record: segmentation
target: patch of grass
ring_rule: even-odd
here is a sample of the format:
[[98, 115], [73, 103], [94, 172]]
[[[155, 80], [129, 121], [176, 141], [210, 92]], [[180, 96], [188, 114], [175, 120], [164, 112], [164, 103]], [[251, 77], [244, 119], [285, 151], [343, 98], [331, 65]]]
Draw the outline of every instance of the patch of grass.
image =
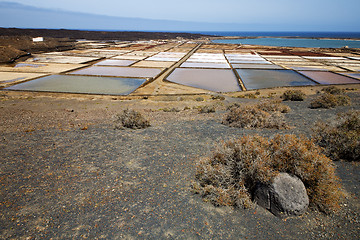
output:
[[313, 129], [313, 138], [317, 144], [324, 148], [325, 154], [334, 160], [338, 160], [343, 159], [349, 161], [360, 161], [360, 111], [352, 111], [344, 114], [339, 114], [335, 122], [327, 122], [321, 121], [316, 123]]
[[319, 108], [327, 108], [325, 109], [333, 108], [339, 106], [343, 106], [350, 105], [351, 103], [351, 98], [345, 95], [336, 95], [325, 92], [316, 98], [311, 102], [309, 107], [314, 109]]
[[289, 107], [283, 104], [280, 104], [279, 101], [263, 101], [258, 104], [254, 105], [243, 106], [239, 105], [233, 105], [229, 110], [224, 119], [222, 123], [231, 127], [246, 128], [265, 128], [286, 129], [290, 127], [287, 125], [284, 116], [280, 113], [284, 113], [290, 111]]
[[298, 90], [288, 90], [283, 93], [282, 98], [285, 101], [289, 100], [292, 101], [303, 101], [305, 99], [305, 95], [302, 91]]
[[309, 140], [303, 137], [298, 138], [294, 135], [276, 135], [274, 138], [270, 139], [255, 135], [256, 136], [246, 136], [239, 139], [226, 142], [219, 144], [216, 149], [210, 157], [201, 159], [197, 165], [195, 180], [192, 185], [192, 190], [202, 196], [204, 201], [208, 201], [218, 206], [234, 206], [248, 208], [254, 206], [252, 199], [254, 189], [257, 184], [261, 183], [265, 184], [270, 183], [279, 172], [284, 172], [295, 175], [302, 180], [308, 193], [311, 206], [325, 212], [335, 211], [340, 208], [339, 203], [343, 196], [339, 180], [335, 174], [335, 167], [332, 161], [323, 154], [321, 148]]
[[140, 129], [145, 128], [150, 126], [150, 125], [149, 121], [144, 118], [140, 113], [134, 110], [125, 109], [122, 113], [121, 113], [117, 115], [117, 119], [115, 121], [115, 129], [122, 129], [127, 128], [136, 129]]
[[198, 109], [199, 113], [212, 113], [216, 111], [215, 107], [213, 106], [199, 106]]

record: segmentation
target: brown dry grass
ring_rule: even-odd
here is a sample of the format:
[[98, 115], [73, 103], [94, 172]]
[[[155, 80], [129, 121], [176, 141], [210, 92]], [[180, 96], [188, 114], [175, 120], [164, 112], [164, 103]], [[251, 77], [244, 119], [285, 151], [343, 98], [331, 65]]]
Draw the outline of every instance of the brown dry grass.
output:
[[115, 122], [115, 129], [131, 128], [132, 129], [140, 129], [145, 128], [150, 126], [150, 125], [149, 121], [144, 118], [140, 113], [134, 110], [125, 109], [121, 114], [117, 115], [117, 118]]
[[312, 108], [333, 108], [338, 106], [342, 106], [351, 105], [351, 101], [350, 97], [342, 94], [346, 91], [344, 89], [340, 89], [334, 86], [330, 86], [322, 89], [321, 90], [323, 93], [311, 102], [309, 107]]
[[336, 122], [331, 123], [322, 121], [316, 123], [313, 129], [314, 132], [313, 137], [318, 145], [324, 147], [326, 155], [335, 160], [343, 159], [350, 161], [360, 161], [360, 111], [351, 111], [344, 114], [338, 115]]
[[230, 108], [222, 123], [231, 127], [246, 128], [266, 128], [285, 129], [289, 128], [285, 121], [284, 116], [280, 113], [285, 113], [290, 111], [289, 107], [283, 104], [278, 101], [263, 101], [256, 105], [242, 106], [236, 105]]
[[325, 156], [322, 151], [314, 142], [302, 137], [299, 138], [294, 135], [277, 135], [270, 140], [260, 136], [246, 136], [239, 139], [221, 143], [213, 153], [211, 157], [200, 160], [197, 166], [196, 179], [193, 183], [193, 191], [201, 195], [205, 201], [209, 201], [216, 205], [227, 205], [248, 208], [253, 206], [252, 197], [254, 187], [259, 183], [268, 183], [280, 172], [286, 172], [297, 176], [303, 181], [308, 193], [311, 206], [325, 212], [336, 211], [339, 207], [339, 203], [343, 196], [339, 180], [335, 175], [335, 167], [330, 159]]
[[305, 94], [300, 90], [287, 90], [283, 93], [282, 98], [285, 101], [289, 100], [292, 101], [303, 101], [305, 98]]

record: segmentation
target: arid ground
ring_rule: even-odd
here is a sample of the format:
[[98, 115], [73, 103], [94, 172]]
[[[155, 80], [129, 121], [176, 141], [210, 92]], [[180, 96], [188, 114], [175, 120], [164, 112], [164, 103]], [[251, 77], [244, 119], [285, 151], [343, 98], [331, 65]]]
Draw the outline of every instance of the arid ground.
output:
[[[0, 148], [1, 156], [0, 203], [1, 213], [0, 236], [4, 239], [53, 239], [76, 238], [105, 239], [114, 238], [137, 239], [334, 239], [357, 239], [360, 233], [359, 176], [360, 165], [349, 162], [335, 162], [346, 193], [346, 198], [339, 213], [328, 215], [310, 209], [303, 217], [281, 220], [260, 207], [248, 210], [218, 207], [202, 201], [201, 197], [190, 192], [190, 184], [194, 176], [196, 163], [199, 158], [210, 155], [213, 148], [220, 141], [255, 133], [265, 136], [271, 136], [277, 133], [292, 133], [310, 136], [311, 128], [316, 121], [335, 118], [336, 114], [360, 108], [360, 89], [346, 92], [352, 99], [353, 105], [331, 109], [308, 109], [309, 102], [316, 95], [308, 95], [304, 102], [285, 102], [292, 110], [286, 114], [286, 121], [293, 127], [289, 130], [247, 129], [230, 128], [220, 123], [228, 105], [233, 103], [246, 104], [259, 101], [268, 96], [268, 92], [261, 93], [258, 99], [235, 98], [227, 97], [223, 100], [214, 100], [209, 96], [203, 96], [204, 102], [198, 96], [170, 97], [166, 96], [132, 100], [117, 100], [104, 96], [98, 96], [2, 92], [0, 107], [1, 131]], [[150, 122], [152, 127], [141, 130], [114, 130], [115, 115], [127, 108], [139, 110]], [[193, 107], [211, 105], [217, 108], [216, 113], [201, 114]], [[163, 108], [176, 107], [180, 112], [164, 112]]]

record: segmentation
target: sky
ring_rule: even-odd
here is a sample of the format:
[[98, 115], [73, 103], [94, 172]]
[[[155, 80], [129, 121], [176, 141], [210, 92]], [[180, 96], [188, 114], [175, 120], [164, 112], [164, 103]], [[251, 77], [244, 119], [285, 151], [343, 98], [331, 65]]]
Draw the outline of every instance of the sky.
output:
[[[44, 8], [86, 13], [120, 17], [129, 17], [155, 19], [221, 23], [251, 24], [259, 26], [261, 25], [266, 26], [270, 25], [277, 29], [290, 30], [292, 25], [295, 29], [301, 26], [310, 30], [328, 30], [340, 31], [343, 29], [356, 31], [360, 31], [360, 0], [181, 0], [177, 1], [159, 0], [89, 0], [5, 0], [8, 2], [14, 2], [37, 7]], [[259, 28], [253, 30], [268, 30]]]

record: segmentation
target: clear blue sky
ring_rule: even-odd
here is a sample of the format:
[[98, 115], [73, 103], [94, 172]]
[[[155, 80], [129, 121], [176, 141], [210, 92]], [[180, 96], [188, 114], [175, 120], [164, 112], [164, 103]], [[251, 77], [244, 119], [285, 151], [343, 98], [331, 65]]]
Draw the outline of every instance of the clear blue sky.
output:
[[323, 27], [328, 29], [333, 27], [337, 31], [341, 31], [341, 28], [346, 26], [347, 30], [360, 31], [360, 0], [178, 0], [176, 1], [166, 0], [59, 0], [3, 0], [9, 2], [15, 2], [37, 7], [95, 14], [125, 17], [135, 17], [157, 19], [209, 22], [220, 23], [259, 24], [270, 24], [280, 29], [283, 25], [285, 30], [289, 30], [289, 26], [308, 26], [310, 31], [312, 26], [318, 30]]

